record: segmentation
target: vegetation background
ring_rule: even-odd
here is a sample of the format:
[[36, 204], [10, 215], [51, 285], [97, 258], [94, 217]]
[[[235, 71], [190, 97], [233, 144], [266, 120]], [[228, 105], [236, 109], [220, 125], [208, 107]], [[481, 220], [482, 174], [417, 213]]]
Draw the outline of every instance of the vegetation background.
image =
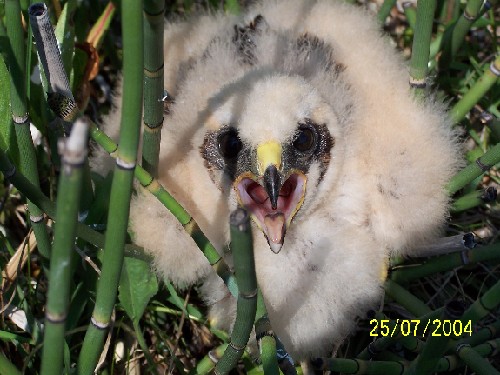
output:
[[[499, 69], [500, 11], [496, 1], [439, 0], [433, 13], [432, 39], [427, 67], [432, 90], [449, 102], [453, 119], [462, 130], [465, 157], [470, 165], [465, 177], [448, 187], [453, 198], [452, 212], [447, 229], [445, 245], [435, 244], [437, 249], [454, 248], [455, 253], [427, 258], [393, 260], [384, 309], [359, 322], [359, 330], [336, 351], [336, 356], [349, 361], [331, 363], [331, 369], [345, 373], [401, 373], [401, 363], [409, 366], [433, 347], [435, 352], [425, 354], [430, 362], [445, 358], [456, 367], [439, 362], [435, 371], [453, 374], [498, 373], [500, 361], [494, 354], [499, 345], [500, 319], [500, 244], [499, 239], [500, 211], [496, 202], [496, 190], [500, 181], [498, 143], [500, 139], [500, 84], [489, 64]], [[130, 374], [206, 372], [213, 367], [206, 356], [211, 349], [219, 356], [230, 335], [211, 329], [206, 319], [206, 310], [196, 294], [196, 287], [179, 292], [165, 280], [156, 280], [139, 249], [129, 245], [126, 249], [126, 258], [110, 332], [99, 360], [99, 372], [105, 374]], [[23, 187], [4, 177], [9, 166], [2, 156], [0, 182], [0, 266], [2, 270], [0, 304], [0, 374], [42, 374], [43, 332], [48, 290], [50, 248], [36, 240], [28, 212]], [[40, 189], [53, 203], [61, 197], [61, 162], [57, 152], [57, 130], [62, 128], [49, 108], [40, 77], [40, 68], [29, 27], [28, 0], [0, 0], [0, 149], [18, 166], [24, 157], [20, 141], [24, 136], [13, 130], [12, 113], [16, 111], [15, 96], [24, 96], [34, 144], [35, 167]], [[120, 4], [101, 0], [46, 1], [57, 36], [63, 38], [61, 50], [71, 89], [79, 108], [97, 124], [110, 109], [124, 54]], [[84, 182], [80, 204], [91, 212], [83, 221], [94, 232], [77, 240], [71, 263], [67, 292], [70, 303], [65, 323], [62, 364], [64, 373], [75, 373], [96, 299], [96, 284], [103, 260], [102, 247], [108, 209], [111, 179], [90, 174], [97, 193], [91, 194]], [[354, 357], [368, 359], [367, 347], [375, 339], [368, 334], [374, 329], [370, 319], [413, 319], [437, 311], [454, 300], [454, 307], [474, 318], [472, 331], [481, 335], [478, 341], [469, 342], [475, 351], [455, 350], [457, 342], [447, 337], [427, 341], [401, 335], [378, 340], [371, 348], [382, 367], [360, 368]], [[417, 28], [415, 2], [367, 1], [357, 5], [369, 8], [379, 20], [396, 47], [409, 59]], [[166, 17], [181, 18], [203, 11], [240, 12], [247, 4], [233, 0], [165, 1]], [[13, 40], [12, 27], [12, 2], [20, 5], [23, 15], [21, 40]], [[26, 45], [25, 73], [15, 77], [14, 51], [20, 43]], [[245, 354], [235, 371], [261, 374], [262, 365]], [[56, 206], [36, 200], [50, 217]], [[48, 219], [48, 241], [54, 236], [54, 223]], [[75, 36], [67, 41], [66, 33]]]

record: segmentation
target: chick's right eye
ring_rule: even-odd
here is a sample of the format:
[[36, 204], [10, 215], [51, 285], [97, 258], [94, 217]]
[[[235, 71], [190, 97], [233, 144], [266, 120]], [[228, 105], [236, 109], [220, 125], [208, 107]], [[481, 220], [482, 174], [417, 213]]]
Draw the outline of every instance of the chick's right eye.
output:
[[237, 133], [235, 129], [231, 129], [219, 135], [218, 141], [218, 145], [219, 151], [224, 158], [229, 159], [235, 158], [238, 154], [242, 148], [242, 144], [239, 138]]

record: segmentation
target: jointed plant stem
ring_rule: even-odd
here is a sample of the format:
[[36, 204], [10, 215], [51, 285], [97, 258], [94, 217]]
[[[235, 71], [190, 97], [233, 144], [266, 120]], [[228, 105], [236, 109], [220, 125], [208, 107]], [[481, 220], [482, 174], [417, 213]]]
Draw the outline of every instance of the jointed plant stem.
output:
[[63, 358], [65, 326], [69, 303], [71, 280], [71, 259], [75, 242], [76, 224], [78, 220], [78, 212], [82, 183], [84, 162], [86, 158], [86, 148], [88, 133], [88, 124], [83, 121], [78, 121], [74, 126], [70, 136], [67, 140], [62, 154], [63, 168], [59, 182], [57, 205], [57, 217], [62, 218], [56, 225], [53, 245], [50, 262], [50, 274], [45, 323], [44, 342], [41, 375], [60, 374], [63, 368]]
[[163, 39], [164, 25], [164, 8], [165, 4], [164, 0], [145, 0], [144, 4], [144, 119], [143, 149], [142, 162], [143, 167], [147, 171], [154, 177], [158, 177], [158, 168], [159, 152], [163, 120], [164, 104], [162, 100], [164, 89], [163, 85], [164, 67]]
[[417, 15], [410, 64], [410, 85], [418, 97], [424, 94], [426, 86], [426, 81], [430, 51], [430, 47], [434, 14], [436, 7], [436, 0], [419, 0], [417, 7]]
[[[10, 69], [11, 83], [11, 106], [12, 114], [20, 157], [20, 169], [35, 186], [39, 186], [39, 181], [35, 149], [32, 142], [29, 126], [30, 126], [25, 93], [26, 93], [25, 56], [25, 44], [21, 20], [21, 10], [18, 0], [7, 0], [5, 3], [5, 8], [7, 24], [7, 30], [10, 43], [10, 52], [8, 59]], [[40, 252], [43, 256], [48, 258], [50, 254], [50, 241], [46, 227], [43, 212], [35, 205], [28, 200], [28, 206], [30, 218], [37, 241], [37, 245]]]
[[92, 374], [94, 370], [103, 347], [104, 340], [116, 299], [118, 284], [123, 263], [125, 238], [127, 231], [131, 195], [141, 121], [143, 72], [143, 54], [136, 51], [142, 51], [143, 35], [142, 1], [124, 0], [122, 4], [122, 14], [123, 18], [122, 27], [124, 50], [123, 66], [124, 78], [122, 120], [120, 135], [120, 142], [117, 152], [117, 162], [112, 183], [102, 270], [100, 279], [98, 283], [95, 307], [92, 316], [92, 322], [88, 329], [80, 355], [78, 365], [79, 375]]
[[495, 83], [499, 81], [500, 71], [500, 55], [497, 55], [494, 61], [493, 61], [484, 69], [483, 74], [478, 80], [450, 111], [451, 117], [454, 122], [457, 123], [463, 119], [472, 108], [489, 90]]
[[236, 364], [243, 352], [249, 339], [255, 317], [257, 305], [257, 284], [254, 261], [250, 219], [249, 215], [244, 209], [238, 209], [231, 213], [230, 223], [231, 247], [234, 259], [235, 274], [237, 279], [239, 293], [238, 297], [236, 318], [231, 336], [231, 340], [222, 358], [218, 361], [214, 373], [219, 375], [228, 373]]

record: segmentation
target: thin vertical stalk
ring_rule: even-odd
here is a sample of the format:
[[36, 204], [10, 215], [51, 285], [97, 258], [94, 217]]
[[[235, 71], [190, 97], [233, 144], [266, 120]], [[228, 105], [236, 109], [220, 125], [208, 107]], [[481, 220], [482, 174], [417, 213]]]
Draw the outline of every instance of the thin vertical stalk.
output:
[[86, 148], [88, 132], [88, 124], [83, 121], [77, 121], [74, 126], [70, 136], [66, 142], [61, 142], [63, 168], [60, 178], [58, 192], [56, 216], [60, 219], [56, 225], [50, 264], [50, 274], [47, 305], [45, 315], [45, 327], [41, 374], [45, 375], [62, 373], [63, 367], [63, 359], [65, 324], [68, 311], [71, 280], [70, 265], [75, 241], [76, 227], [78, 220], [78, 206], [82, 185], [83, 167], [87, 152]]
[[72, 69], [73, 63], [74, 45], [75, 33], [73, 21], [73, 17], [77, 4], [77, 0], [70, 0], [65, 3], [55, 31], [56, 37], [61, 47], [61, 58], [67, 77], [70, 77]]
[[[21, 10], [18, 0], [7, 0], [5, 3], [5, 9], [7, 25], [7, 32], [10, 43], [10, 50], [9, 63], [11, 79], [11, 107], [18, 147], [20, 155], [20, 169], [35, 186], [39, 187], [39, 180], [35, 150], [32, 141], [29, 126], [29, 121], [26, 100], [25, 50], [25, 45], [23, 31], [21, 23]], [[49, 257], [50, 251], [50, 242], [43, 213], [38, 207], [28, 200], [28, 208], [30, 215], [30, 219], [37, 241], [37, 245], [40, 252], [44, 257]]]
[[163, 121], [164, 105], [162, 100], [164, 88], [164, 55], [163, 51], [164, 13], [164, 0], [144, 0], [144, 124], [142, 166], [154, 177], [158, 177], [158, 169], [159, 151]]
[[123, 89], [120, 140], [117, 152], [116, 166], [112, 183], [102, 270], [97, 289], [96, 301], [90, 325], [85, 337], [78, 364], [78, 370], [81, 375], [93, 373], [99, 356], [102, 350], [105, 336], [109, 325], [117, 294], [117, 290], [123, 263], [124, 247], [128, 221], [133, 178], [136, 161], [141, 119], [143, 80], [143, 54], [136, 52], [143, 49], [143, 32], [142, 1], [130, 0], [122, 0], [123, 65], [124, 85]]
[[237, 303], [237, 312], [236, 319], [231, 336], [231, 340], [223, 356], [217, 363], [214, 373], [218, 375], [223, 374], [227, 374], [236, 365], [244, 350], [247, 344], [256, 314], [257, 302], [257, 283], [255, 269], [251, 231], [250, 217], [246, 211], [240, 208], [231, 213], [230, 222], [231, 247], [234, 260], [235, 273], [237, 280], [239, 293]]
[[422, 96], [425, 92], [427, 72], [430, 52], [430, 47], [434, 14], [436, 7], [436, 0], [419, 0], [417, 7], [417, 15], [412, 48], [412, 53], [410, 63], [410, 86], [418, 97]]
[[377, 18], [379, 22], [383, 25], [384, 24], [386, 19], [389, 15], [391, 10], [396, 4], [397, 0], [384, 0], [384, 1], [377, 14]]
[[494, 61], [492, 61], [489, 67], [485, 68], [483, 75], [478, 80], [462, 98], [455, 105], [450, 112], [451, 118], [455, 124], [463, 119], [474, 106], [499, 79], [500, 75], [500, 55], [497, 55]]
[[455, 24], [451, 25], [451, 30], [446, 31], [446, 35], [449, 35], [449, 39], [445, 37], [445, 45], [439, 63], [440, 69], [446, 69], [454, 58], [459, 49], [463, 43], [466, 35], [470, 29], [471, 26], [477, 18], [482, 4], [483, 4], [483, 0], [468, 0], [464, 11]]

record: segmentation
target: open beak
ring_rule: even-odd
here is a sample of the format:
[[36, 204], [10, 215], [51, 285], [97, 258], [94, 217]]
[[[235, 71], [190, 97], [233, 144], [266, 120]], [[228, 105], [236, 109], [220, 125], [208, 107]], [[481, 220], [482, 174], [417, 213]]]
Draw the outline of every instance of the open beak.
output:
[[252, 218], [265, 234], [271, 249], [274, 253], [278, 253], [282, 247], [286, 231], [295, 215], [303, 204], [306, 186], [306, 176], [301, 172], [295, 171], [285, 176], [281, 170], [281, 145], [276, 142], [267, 142], [258, 146], [257, 151], [257, 176], [250, 172], [246, 172], [237, 177], [234, 186], [240, 202], [251, 214]]

